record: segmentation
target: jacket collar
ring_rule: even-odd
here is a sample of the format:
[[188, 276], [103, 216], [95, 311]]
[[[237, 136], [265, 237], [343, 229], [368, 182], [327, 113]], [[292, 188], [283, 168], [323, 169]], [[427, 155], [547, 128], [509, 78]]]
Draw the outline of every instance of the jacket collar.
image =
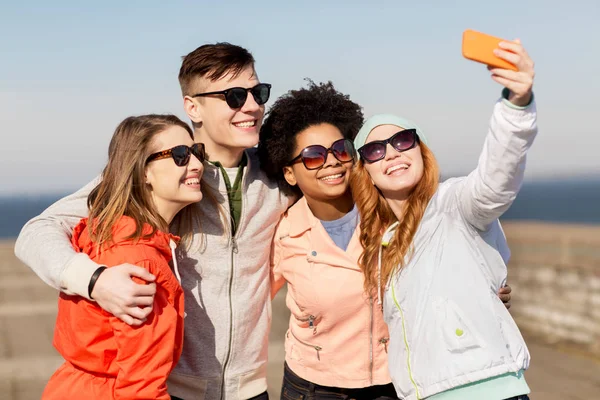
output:
[[314, 215], [310, 209], [304, 196], [303, 195], [293, 206], [289, 208], [287, 212], [290, 225], [289, 234], [293, 237], [299, 236], [308, 230], [313, 229], [319, 221]]
[[[221, 169], [220, 164], [216, 165], [210, 162], [206, 161], [204, 164], [204, 170], [202, 180], [204, 182], [210, 187], [223, 193], [227, 193], [227, 188], [223, 177], [221, 173]], [[250, 169], [251, 159], [247, 149], [244, 153], [240, 167], [243, 168], [243, 175], [246, 175], [249, 169]]]
[[[332, 266], [337, 266], [360, 271], [360, 269], [356, 262], [362, 251], [359, 240], [360, 230], [360, 226], [357, 226], [346, 251], [337, 247], [330, 238], [326, 240], [322, 240], [323, 236], [319, 234], [310, 236], [310, 249], [308, 255], [309, 261], [317, 261], [328, 264]], [[320, 226], [320, 220], [314, 216], [307, 203], [306, 199], [303, 197], [287, 211], [289, 231], [288, 232], [290, 237], [297, 237], [302, 235], [309, 230], [316, 230], [325, 235], [327, 235], [324, 227]]]

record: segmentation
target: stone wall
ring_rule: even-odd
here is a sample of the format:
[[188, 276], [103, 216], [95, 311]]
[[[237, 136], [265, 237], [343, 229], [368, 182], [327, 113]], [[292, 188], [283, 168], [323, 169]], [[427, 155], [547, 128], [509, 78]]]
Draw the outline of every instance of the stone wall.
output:
[[584, 226], [508, 221], [503, 223], [512, 254], [508, 269], [508, 281], [514, 291], [511, 312], [522, 331], [535, 336], [547, 343], [555, 345], [573, 347], [600, 359], [600, 226]]

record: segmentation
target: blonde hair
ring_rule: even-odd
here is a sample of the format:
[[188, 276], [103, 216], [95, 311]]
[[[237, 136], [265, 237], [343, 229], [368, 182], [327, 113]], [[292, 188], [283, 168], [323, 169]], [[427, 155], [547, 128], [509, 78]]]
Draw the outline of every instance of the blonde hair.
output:
[[[109, 146], [108, 162], [102, 173], [102, 180], [92, 191], [88, 197], [89, 218], [91, 222], [88, 226], [90, 237], [100, 249], [111, 244], [113, 237], [113, 228], [122, 216], [129, 216], [135, 221], [136, 229], [127, 239], [137, 240], [142, 237], [144, 224], [148, 224], [153, 230], [143, 237], [152, 236], [156, 230], [168, 232], [169, 228], [168, 224], [158, 213], [145, 180], [146, 161], [151, 152], [150, 145], [155, 135], [173, 126], [179, 126], [186, 130], [193, 140], [193, 134], [189, 126], [174, 115], [165, 115], [152, 114], [128, 117], [119, 124], [114, 133]], [[178, 232], [185, 244], [190, 244], [195, 222], [199, 225], [199, 213], [193, 203], [179, 212], [182, 223]]]
[[[356, 163], [350, 177], [351, 188], [356, 205], [361, 216], [360, 227], [360, 242], [364, 250], [359, 260], [359, 265], [364, 275], [364, 283], [365, 291], [370, 294], [377, 293], [379, 283], [381, 288], [385, 288], [394, 272], [404, 266], [405, 257], [411, 253], [413, 239], [429, 202], [437, 189], [439, 181], [439, 170], [436, 159], [430, 149], [421, 141], [420, 146], [424, 169], [423, 176], [408, 197], [401, 221], [396, 217], [383, 195], [373, 184], [370, 176], [361, 159]], [[400, 222], [388, 246], [383, 251], [383, 256], [380, 275], [377, 270], [379, 253], [384, 231], [396, 221]], [[382, 292], [377, 295], [382, 296]]]

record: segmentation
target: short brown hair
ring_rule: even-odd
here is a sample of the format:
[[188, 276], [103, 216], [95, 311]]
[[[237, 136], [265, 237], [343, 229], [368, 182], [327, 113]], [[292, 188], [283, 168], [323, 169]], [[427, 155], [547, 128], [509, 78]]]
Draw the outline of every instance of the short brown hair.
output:
[[199, 78], [206, 78], [213, 82], [232, 72], [234, 78], [239, 75], [246, 67], [254, 65], [254, 59], [251, 53], [245, 48], [225, 42], [221, 42], [214, 44], [209, 44], [201, 46], [183, 57], [183, 61], [179, 73], [178, 77], [183, 95], [193, 95], [190, 92], [193, 80]]

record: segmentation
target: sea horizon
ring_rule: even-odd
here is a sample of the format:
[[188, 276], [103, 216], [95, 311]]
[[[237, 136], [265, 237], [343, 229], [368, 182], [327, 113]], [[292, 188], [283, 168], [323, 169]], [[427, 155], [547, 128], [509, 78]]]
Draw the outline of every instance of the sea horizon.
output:
[[[515, 202], [503, 216], [501, 221], [517, 220], [522, 221], [593, 225], [600, 225], [600, 178], [593, 176], [562, 179], [541, 179], [524, 182], [523, 186]], [[51, 204], [70, 193], [62, 191], [57, 193], [0, 194], [0, 239], [16, 239], [23, 225], [30, 219], [38, 215]]]

